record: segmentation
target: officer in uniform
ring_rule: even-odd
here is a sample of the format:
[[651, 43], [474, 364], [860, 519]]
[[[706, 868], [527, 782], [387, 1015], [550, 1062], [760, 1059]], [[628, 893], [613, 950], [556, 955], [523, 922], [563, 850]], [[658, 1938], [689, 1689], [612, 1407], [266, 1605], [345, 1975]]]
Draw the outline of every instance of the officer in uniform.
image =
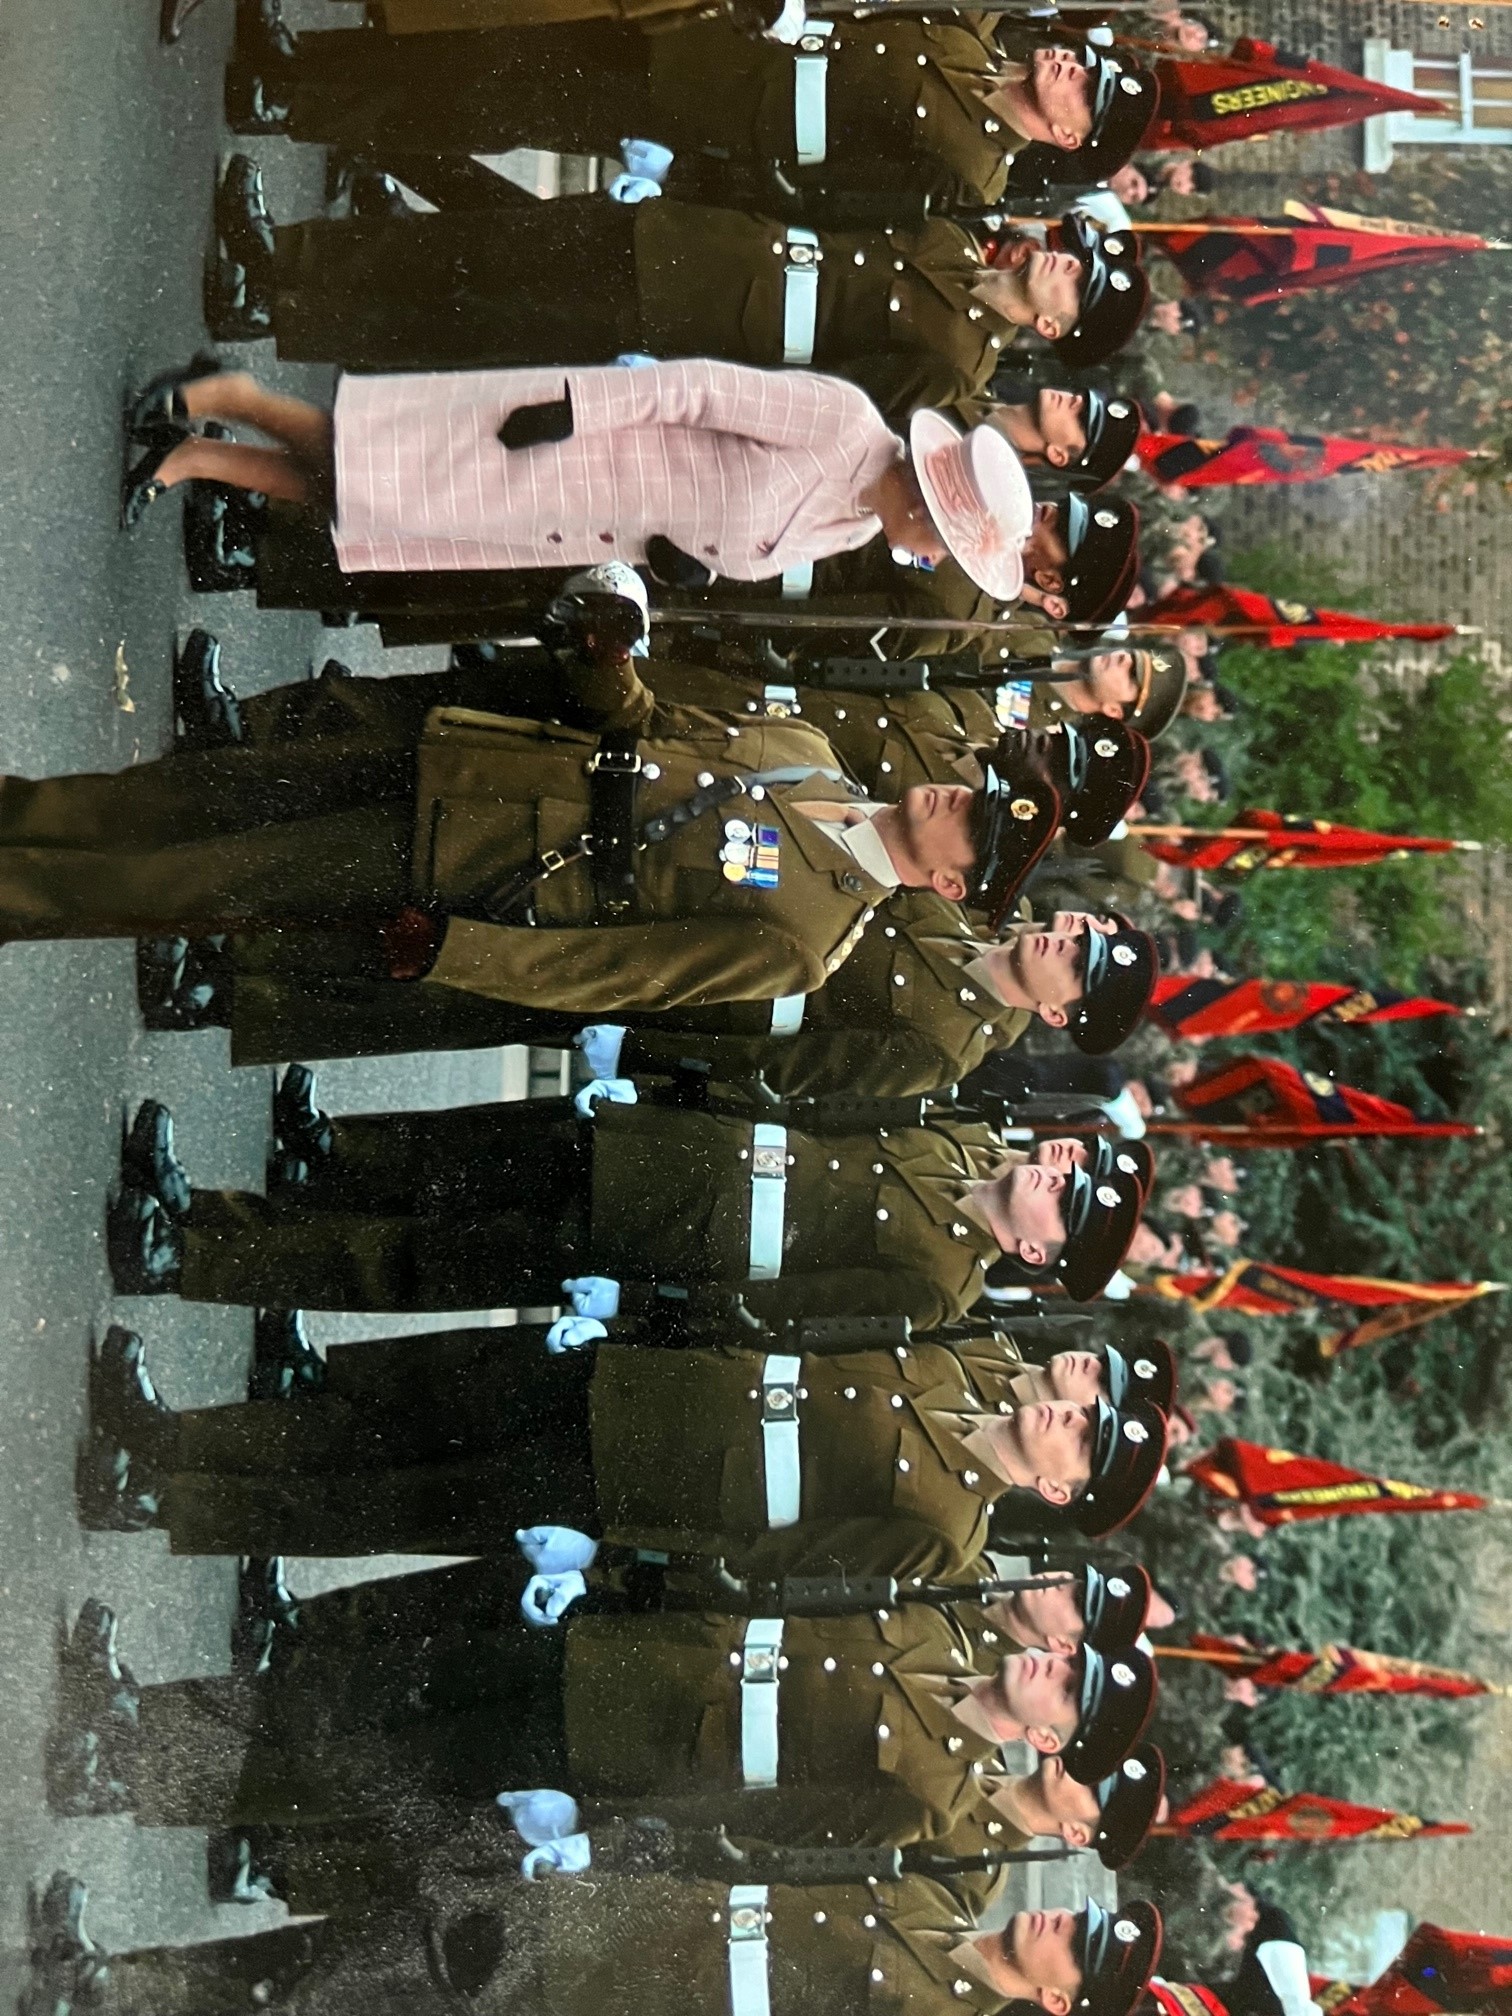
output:
[[[156, 1398], [139, 1338], [112, 1328], [93, 1369], [88, 1517], [104, 1526], [164, 1525], [176, 1553], [497, 1552], [523, 1526], [561, 1520], [613, 1544], [719, 1556], [745, 1576], [847, 1569], [859, 1574], [958, 1579], [978, 1573], [991, 1504], [1006, 1495], [1005, 1521], [1044, 1525], [1076, 1501], [1083, 1530], [1100, 1537], [1132, 1517], [1154, 1483], [1164, 1451], [1164, 1417], [1144, 1402], [1094, 1406], [1024, 1415], [952, 1347], [928, 1340], [877, 1344], [874, 1325], [847, 1319], [761, 1333], [736, 1320], [694, 1327], [698, 1348], [678, 1350], [675, 1301], [639, 1323], [563, 1318], [552, 1339], [575, 1344], [564, 1356], [544, 1349], [540, 1330], [468, 1329], [333, 1348], [322, 1377], [305, 1361], [296, 1405], [271, 1400], [172, 1414]], [[1106, 1581], [1056, 1599], [1054, 1613], [1063, 1638], [1099, 1624], [1110, 1605]], [[259, 1362], [292, 1357], [287, 1326], [259, 1318]], [[1011, 1625], [1024, 1644], [1040, 1643], [1027, 1606]], [[889, 1339], [908, 1334], [895, 1322], [881, 1326]]]
[[1037, 2003], [1047, 2016], [1130, 2016], [1161, 1949], [1160, 1914], [1148, 1903], [1017, 1915], [997, 1932], [977, 1929], [958, 1891], [920, 1874], [852, 1884], [596, 1875], [520, 1885], [485, 1867], [489, 1850], [501, 1865], [507, 1836], [497, 1823], [469, 1853], [439, 1854], [425, 1872], [424, 1903], [193, 1946], [159, 1947], [106, 1957], [85, 1940], [66, 1945], [48, 1976], [49, 2005], [88, 2002], [105, 2016], [160, 2016], [163, 2010], [195, 2010], [201, 2016], [242, 2016], [252, 1985], [288, 2016], [367, 2016], [390, 2001], [427, 2016], [455, 2009], [461, 1997], [486, 2016], [683, 2016], [690, 2010], [733, 2016], [804, 2016], [818, 2006], [841, 2016], [875, 2016], [879, 2010], [934, 2016], [965, 2010], [995, 2016], [1010, 2004]]
[[394, 39], [354, 29], [294, 37], [244, 0], [226, 92], [232, 127], [339, 147], [382, 161], [385, 152], [494, 153], [529, 145], [559, 152], [614, 155], [627, 134], [647, 137], [675, 151], [670, 186], [677, 192], [763, 209], [790, 190], [798, 208], [860, 191], [897, 208], [884, 222], [901, 223], [908, 198], [939, 208], [996, 203], [1015, 155], [1031, 141], [1076, 154], [1089, 182], [1115, 170], [1134, 151], [1155, 116], [1160, 92], [1153, 74], [1111, 52], [1021, 40], [1014, 59], [1004, 53], [992, 17], [897, 17], [881, 32], [873, 20], [806, 23], [796, 45], [745, 35], [724, 20], [696, 20], [672, 36], [646, 34], [634, 24], [591, 24]]
[[[218, 199], [223, 240], [241, 254], [240, 307], [215, 333], [223, 341], [272, 333], [283, 357], [337, 363], [351, 370], [424, 371], [612, 361], [622, 353], [718, 357], [751, 364], [812, 366], [857, 382], [895, 424], [922, 406], [956, 405], [981, 393], [1000, 366], [1004, 347], [1032, 312], [1016, 278], [986, 265], [972, 233], [942, 217], [895, 230], [817, 231], [758, 215], [667, 199], [627, 207], [591, 194], [496, 210], [315, 220], [274, 231], [262, 201], [259, 172], [241, 156], [228, 168]], [[1144, 294], [1111, 286], [1108, 276], [1138, 262], [1135, 239], [1121, 265], [1096, 247], [1081, 266], [1073, 293], [1080, 348], [1087, 361], [1112, 353], [1138, 322]]]
[[1144, 1201], [1138, 1180], [1115, 1168], [1097, 1176], [1007, 1153], [989, 1126], [938, 1121], [827, 1135], [736, 1116], [761, 1107], [738, 1099], [732, 1113], [635, 1104], [629, 1081], [602, 1081], [573, 1100], [522, 1101], [426, 1113], [368, 1115], [331, 1124], [331, 1153], [310, 1158], [305, 1185], [269, 1199], [249, 1192], [193, 1190], [181, 1218], [177, 1183], [153, 1192], [128, 1182], [110, 1209], [110, 1260], [120, 1290], [279, 1307], [436, 1310], [534, 1306], [558, 1300], [565, 1279], [590, 1281], [573, 1300], [589, 1316], [635, 1309], [674, 1284], [700, 1309], [727, 1310], [736, 1292], [757, 1316], [900, 1313], [925, 1330], [956, 1319], [977, 1301], [991, 1266], [1084, 1301], [1098, 1295], [1129, 1247]]
[[1057, 1835], [1068, 1849], [1094, 1851], [1107, 1869], [1119, 1872], [1138, 1854], [1158, 1816], [1165, 1792], [1166, 1762], [1157, 1745], [1143, 1741], [1096, 1785], [1081, 1783], [1058, 1757], [1046, 1757], [1028, 1777], [1010, 1778], [998, 1773], [983, 1774], [981, 1799], [941, 1844], [943, 1851], [957, 1858], [981, 1856], [985, 1871], [1006, 1848], [1011, 1853], [1022, 1839]]

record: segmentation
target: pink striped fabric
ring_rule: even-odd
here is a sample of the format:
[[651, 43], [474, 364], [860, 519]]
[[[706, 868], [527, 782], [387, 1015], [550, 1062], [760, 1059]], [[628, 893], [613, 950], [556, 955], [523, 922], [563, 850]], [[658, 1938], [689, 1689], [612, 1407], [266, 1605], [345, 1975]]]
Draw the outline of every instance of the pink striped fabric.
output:
[[[647, 538], [659, 533], [721, 575], [752, 580], [865, 544], [880, 525], [857, 501], [903, 447], [861, 390], [823, 375], [694, 360], [652, 365], [343, 377], [335, 406], [337, 513], [334, 534], [339, 563], [348, 572], [548, 567], [617, 558], [640, 563]], [[573, 400], [574, 434], [564, 443], [510, 451], [496, 439], [502, 420], [519, 406], [560, 399], [566, 390]]]

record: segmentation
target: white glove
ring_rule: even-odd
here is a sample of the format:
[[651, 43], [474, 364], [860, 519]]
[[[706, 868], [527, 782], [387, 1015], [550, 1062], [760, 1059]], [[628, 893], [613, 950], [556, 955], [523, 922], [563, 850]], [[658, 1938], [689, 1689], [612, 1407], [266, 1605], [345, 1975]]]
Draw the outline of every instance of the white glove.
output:
[[644, 178], [661, 188], [675, 158], [674, 153], [663, 145], [652, 140], [631, 137], [620, 141], [620, 157], [626, 171], [632, 177]]
[[645, 201], [660, 198], [663, 192], [659, 183], [648, 177], [636, 176], [621, 172], [612, 178], [605, 191], [610, 200], [623, 204], [635, 204]]
[[1116, 1270], [1102, 1291], [1103, 1298], [1110, 1301], [1126, 1301], [1132, 1297], [1135, 1285], [1132, 1279], [1121, 1270]]
[[532, 1569], [548, 1574], [587, 1569], [595, 1561], [598, 1543], [586, 1534], [567, 1526], [543, 1524], [515, 1531], [516, 1542]]
[[762, 33], [761, 38], [794, 47], [808, 29], [803, 0], [785, 0], [781, 10], [776, 18]]
[[607, 1337], [607, 1329], [596, 1319], [574, 1315], [559, 1317], [548, 1329], [545, 1341], [547, 1352], [553, 1355], [563, 1355], [571, 1351], [586, 1349], [591, 1344]]
[[590, 1838], [586, 1832], [578, 1832], [556, 1838], [533, 1849], [522, 1859], [521, 1873], [524, 1880], [533, 1881], [556, 1874], [582, 1873], [591, 1866]]
[[526, 1623], [538, 1628], [548, 1628], [557, 1625], [572, 1603], [586, 1593], [586, 1581], [578, 1571], [558, 1574], [537, 1574], [530, 1579], [522, 1595], [520, 1609]]
[[591, 1118], [596, 1104], [601, 1100], [617, 1104], [633, 1105], [638, 1103], [638, 1093], [634, 1083], [631, 1079], [611, 1076], [594, 1078], [577, 1093], [573, 1102], [575, 1111], [583, 1118]]
[[1146, 1120], [1129, 1089], [1126, 1085], [1114, 1098], [1101, 1101], [1104, 1112], [1117, 1128], [1121, 1137], [1125, 1139], [1139, 1139], [1146, 1133]]
[[619, 1314], [620, 1284], [611, 1278], [590, 1275], [581, 1277], [573, 1277], [563, 1281], [562, 1288], [569, 1298], [575, 1314], [610, 1320]]
[[622, 1048], [627, 1031], [624, 1026], [611, 1024], [593, 1024], [580, 1029], [574, 1039], [574, 1044], [596, 1079], [614, 1079], [618, 1073]]

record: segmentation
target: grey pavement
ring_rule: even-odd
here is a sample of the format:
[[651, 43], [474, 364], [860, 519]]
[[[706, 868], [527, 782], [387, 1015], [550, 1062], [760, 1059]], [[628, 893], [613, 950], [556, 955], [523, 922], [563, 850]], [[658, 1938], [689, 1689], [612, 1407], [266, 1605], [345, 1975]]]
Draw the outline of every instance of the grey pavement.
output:
[[[176, 52], [156, 46], [156, 0], [4, 0], [0, 8], [0, 405], [7, 437], [0, 459], [0, 768], [30, 775], [121, 767], [164, 751], [169, 739], [169, 658], [175, 631], [199, 620], [224, 637], [228, 672], [246, 690], [301, 675], [331, 652], [371, 670], [382, 656], [371, 633], [326, 631], [310, 616], [256, 613], [249, 596], [195, 598], [180, 559], [178, 506], [166, 500], [134, 536], [116, 530], [124, 393], [205, 342], [198, 294], [222, 129], [219, 78], [232, 27], [229, 0], [208, 0]], [[137, 1017], [128, 944], [75, 943], [0, 949], [0, 1603], [0, 1952], [14, 1953], [23, 1934], [25, 1885], [64, 1864], [90, 1882], [92, 1930], [108, 1946], [253, 1928], [258, 1912], [207, 1905], [202, 1836], [108, 1820], [57, 1822], [45, 1809], [40, 1761], [56, 1683], [57, 1630], [95, 1593], [121, 1613], [123, 1654], [144, 1682], [226, 1669], [235, 1562], [170, 1560], [161, 1537], [85, 1535], [74, 1517], [72, 1482], [90, 1336], [114, 1318], [142, 1329], [164, 1394], [183, 1405], [240, 1397], [250, 1344], [249, 1313], [162, 1301], [117, 1302], [105, 1269], [102, 1214], [125, 1106], [150, 1091], [172, 1105], [190, 1174], [203, 1183], [258, 1183], [268, 1143], [269, 1072], [231, 1072], [224, 1034], [151, 1035]], [[329, 1072], [322, 1085], [336, 1107], [432, 1104], [501, 1094], [502, 1053], [460, 1058], [405, 1059]], [[320, 203], [323, 161], [283, 143], [260, 143], [276, 215], [310, 215]], [[324, 373], [277, 370], [288, 388], [320, 394]], [[310, 1564], [305, 1586], [352, 1572], [342, 1564]], [[357, 16], [306, 2], [312, 23]], [[0, 1998], [8, 1998], [15, 1960], [0, 1962]]]

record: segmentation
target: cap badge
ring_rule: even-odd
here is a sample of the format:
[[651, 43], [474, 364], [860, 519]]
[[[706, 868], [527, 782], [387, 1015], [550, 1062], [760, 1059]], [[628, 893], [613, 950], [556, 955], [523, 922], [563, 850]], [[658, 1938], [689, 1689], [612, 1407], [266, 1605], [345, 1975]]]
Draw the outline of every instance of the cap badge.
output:
[[1117, 945], [1112, 948], [1112, 957], [1115, 963], [1122, 967], [1129, 967], [1136, 963], [1137, 955], [1133, 948], [1123, 945]]
[[1109, 737], [1100, 737], [1094, 744], [1094, 751], [1101, 758], [1110, 759], [1118, 754], [1118, 745]]
[[1106, 1209], [1111, 1210], [1117, 1207], [1120, 1201], [1120, 1192], [1113, 1186], [1104, 1184], [1096, 1187], [1096, 1201]]
[[1116, 270], [1109, 274], [1109, 285], [1114, 291], [1122, 293], [1130, 290], [1133, 283], [1129, 275], [1121, 270]]
[[1119, 521], [1116, 512], [1100, 508], [1094, 515], [1094, 523], [1100, 528], [1106, 530], [1114, 529]]
[[1116, 257], [1121, 256], [1124, 250], [1124, 244], [1122, 239], [1116, 236], [1110, 236], [1104, 239], [1104, 250], [1110, 256]]
[[1125, 1153], [1120, 1153], [1116, 1158], [1116, 1166], [1121, 1173], [1131, 1176], [1137, 1174], [1138, 1166], [1135, 1158]]
[[1123, 1599], [1131, 1593], [1131, 1586], [1123, 1577], [1109, 1577], [1106, 1583], [1107, 1592], [1117, 1599]]
[[1123, 1774], [1129, 1781], [1137, 1783], [1142, 1782], [1147, 1775], [1146, 1766], [1138, 1758], [1130, 1758], [1123, 1764]]
[[1123, 76], [1120, 80], [1120, 89], [1129, 96], [1138, 96], [1140, 92], [1140, 83], [1135, 77]]
[[1010, 810], [1013, 819], [1022, 822], [1029, 822], [1037, 817], [1038, 809], [1036, 802], [1029, 797], [1016, 797], [1011, 801]]
[[1142, 1422], [1131, 1420], [1124, 1423], [1123, 1432], [1126, 1440], [1135, 1445], [1141, 1445], [1148, 1441], [1148, 1431]]
[[1136, 1922], [1128, 1919], [1119, 1919], [1114, 1923], [1113, 1930], [1114, 1936], [1121, 1943], [1127, 1945], [1134, 1943], [1139, 1938], [1139, 1929]]
[[1120, 400], [1109, 401], [1106, 409], [1109, 416], [1114, 419], [1121, 420], [1129, 415], [1130, 409], [1127, 403]]
[[1123, 1689], [1131, 1688], [1135, 1683], [1135, 1673], [1131, 1667], [1120, 1661], [1113, 1664], [1110, 1669], [1110, 1676], [1115, 1685]]
[[1156, 1377], [1157, 1369], [1156, 1364], [1148, 1358], [1140, 1358], [1135, 1361], [1134, 1370], [1137, 1377], [1143, 1381], [1151, 1381]]

